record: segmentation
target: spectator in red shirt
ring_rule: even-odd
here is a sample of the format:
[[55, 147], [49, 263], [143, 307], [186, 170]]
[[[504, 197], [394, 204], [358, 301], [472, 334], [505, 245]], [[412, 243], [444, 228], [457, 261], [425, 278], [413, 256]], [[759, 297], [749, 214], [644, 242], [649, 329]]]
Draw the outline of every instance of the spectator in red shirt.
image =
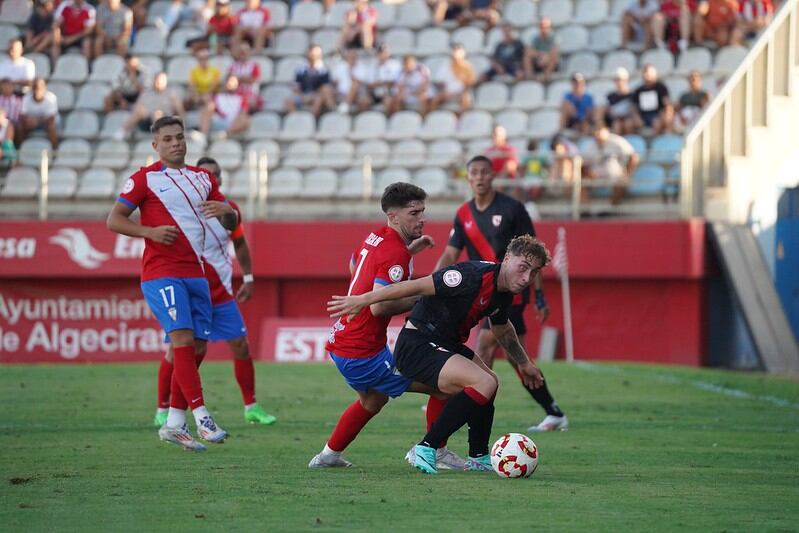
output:
[[492, 168], [495, 177], [500, 178], [516, 178], [518, 171], [518, 157], [516, 149], [511, 145], [507, 143], [507, 133], [504, 127], [500, 126], [495, 126], [492, 132], [492, 138], [493, 144], [482, 154], [491, 160]]
[[230, 74], [225, 83], [225, 90], [215, 95], [212, 101], [207, 104], [200, 113], [199, 122], [200, 131], [207, 136], [210, 131], [224, 132], [224, 136], [228, 137], [247, 130], [250, 124], [247, 99], [239, 90], [238, 78]]
[[270, 18], [270, 11], [265, 7], [261, 6], [261, 0], [247, 0], [246, 8], [242, 9], [235, 17], [235, 31], [233, 41], [235, 45], [246, 39], [251, 45], [256, 53], [260, 53], [271, 38], [272, 32], [268, 25]]
[[235, 17], [231, 16], [230, 4], [230, 0], [217, 0], [214, 15], [209, 18], [206, 36], [209, 47], [213, 53], [222, 54], [231, 43], [235, 30]]
[[739, 5], [739, 9], [738, 28], [742, 35], [748, 38], [753, 38], [756, 34], [770, 23], [773, 17], [774, 11], [772, 0], [740, 0]]
[[339, 48], [361, 48], [369, 50], [373, 48], [376, 38], [378, 13], [376, 9], [369, 5], [368, 0], [356, 0], [353, 9], [347, 12], [339, 43]]
[[262, 104], [259, 92], [260, 68], [258, 63], [250, 57], [250, 46], [245, 40], [238, 45], [233, 47], [232, 54], [235, 60], [228, 70], [227, 76], [234, 76], [238, 79], [239, 85], [239, 90], [247, 99], [250, 107], [250, 111], [256, 111], [261, 108]]
[[695, 28], [695, 41], [702, 43], [706, 38], [713, 40], [719, 47], [734, 44], [739, 44], [740, 37], [736, 31], [739, 10], [739, 4], [737, 0], [703, 0], [698, 7], [698, 12], [701, 17], [698, 21]]
[[92, 37], [95, 26], [95, 8], [83, 0], [65, 0], [57, 6], [54, 16], [53, 35], [53, 45], [51, 49], [51, 58], [54, 64], [62, 51], [72, 46], [80, 46], [83, 54], [90, 60], [92, 56]]
[[691, 30], [695, 22], [697, 7], [696, 0], [661, 0], [659, 11], [652, 16], [651, 22], [653, 38], [656, 46], [660, 48], [667, 48], [666, 43], [670, 36], [676, 37], [678, 50], [686, 50], [691, 40]]

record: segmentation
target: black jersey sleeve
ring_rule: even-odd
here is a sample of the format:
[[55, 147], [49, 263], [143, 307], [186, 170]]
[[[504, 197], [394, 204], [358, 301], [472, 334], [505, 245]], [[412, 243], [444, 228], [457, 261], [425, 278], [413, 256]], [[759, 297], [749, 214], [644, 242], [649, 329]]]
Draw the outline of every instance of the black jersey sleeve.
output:
[[508, 314], [509, 309], [513, 301], [513, 296], [498, 296], [500, 300], [496, 311], [488, 316], [489, 320], [492, 325], [501, 325], [507, 323], [509, 319]]
[[432, 274], [436, 296], [451, 297], [457, 297], [477, 290], [482, 282], [482, 275], [476, 270], [475, 266], [468, 262], [455, 264], [437, 271]]
[[454, 219], [448, 242], [448, 245], [456, 248], [461, 251], [466, 245], [466, 241], [463, 227], [460, 221], [457, 216]]

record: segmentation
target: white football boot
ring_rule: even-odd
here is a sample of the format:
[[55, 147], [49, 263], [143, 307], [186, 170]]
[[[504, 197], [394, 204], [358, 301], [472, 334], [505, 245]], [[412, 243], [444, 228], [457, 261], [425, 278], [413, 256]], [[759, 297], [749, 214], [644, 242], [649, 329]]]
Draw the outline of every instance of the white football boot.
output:
[[353, 467], [352, 463], [346, 460], [341, 455], [325, 454], [320, 453], [313, 457], [307, 466], [310, 468], [340, 468]]
[[223, 429], [216, 425], [212, 417], [210, 416], [204, 416], [200, 421], [198, 425], [198, 435], [205, 440], [212, 443], [222, 443], [227, 438], [228, 434]]
[[202, 444], [194, 440], [188, 430], [188, 426], [184, 423], [181, 427], [169, 427], [165, 425], [160, 428], [158, 432], [159, 438], [164, 441], [180, 446], [185, 450], [190, 451], [199, 452], [206, 451], [207, 448]]
[[567, 431], [569, 424], [566, 415], [560, 417], [551, 415], [547, 415], [541, 423], [531, 426], [526, 430], [532, 433], [552, 431]]

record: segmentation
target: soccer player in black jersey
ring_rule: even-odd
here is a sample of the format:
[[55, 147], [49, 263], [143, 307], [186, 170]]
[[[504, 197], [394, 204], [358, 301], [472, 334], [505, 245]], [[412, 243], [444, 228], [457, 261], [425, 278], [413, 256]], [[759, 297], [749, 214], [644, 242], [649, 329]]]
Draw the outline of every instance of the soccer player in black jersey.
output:
[[333, 296], [327, 307], [332, 316], [355, 315], [365, 307], [380, 302], [414, 296], [423, 296], [414, 306], [397, 340], [394, 353], [397, 368], [405, 377], [429, 386], [450, 396], [442, 411], [415, 449], [415, 466], [426, 473], [436, 474], [436, 449], [468, 421], [469, 427], [469, 457], [466, 470], [490, 471], [491, 467], [488, 449], [494, 413], [493, 403], [498, 384], [495, 374], [464, 344], [468, 339], [470, 330], [487, 316], [492, 332], [518, 370], [524, 384], [532, 389], [542, 385], [543, 377], [534, 362], [530, 360], [518, 338], [508, 313], [515, 295], [522, 293], [550, 260], [548, 250], [531, 235], [521, 235], [511, 241], [501, 263], [470, 261], [449, 266], [423, 278], [398, 283], [388, 287], [353, 296]]
[[[467, 163], [467, 176], [474, 198], [464, 204], [458, 209], [448, 243], [436, 266], [437, 270], [456, 263], [464, 247], [470, 260], [502, 261], [509, 242], [517, 235], [529, 234], [535, 236], [535, 231], [530, 217], [522, 203], [507, 195], [494, 189], [492, 185], [494, 177], [490, 160], [483, 156], [476, 156]], [[568, 428], [568, 419], [554, 400], [545, 382], [540, 388], [525, 387], [534, 400], [542, 406], [546, 413], [544, 420], [528, 428], [529, 432], [564, 430]], [[516, 296], [509, 311], [509, 317], [524, 347], [527, 328], [523, 316], [524, 310], [530, 299], [530, 291], [528, 289]], [[476, 352], [490, 369], [493, 365], [494, 355], [499, 343], [484, 321], [477, 339]], [[549, 317], [549, 310], [542, 288], [542, 279], [539, 271], [534, 280], [535, 304], [538, 318], [542, 323]], [[446, 400], [432, 399], [428, 403], [427, 415], [428, 423], [437, 416]]]

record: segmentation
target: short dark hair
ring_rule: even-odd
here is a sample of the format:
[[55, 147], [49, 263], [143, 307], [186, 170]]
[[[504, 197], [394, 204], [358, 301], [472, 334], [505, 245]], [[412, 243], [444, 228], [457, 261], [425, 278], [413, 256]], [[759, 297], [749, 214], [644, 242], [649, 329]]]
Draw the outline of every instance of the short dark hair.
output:
[[206, 165], [214, 165], [219, 169], [219, 173], [215, 175], [216, 180], [221, 180], [222, 169], [218, 162], [214, 158], [206, 156], [203, 156], [197, 161], [196, 166], [201, 167], [199, 166]]
[[179, 125], [181, 129], [185, 129], [182, 121], [179, 117], [175, 116], [163, 116], [155, 121], [152, 125], [150, 129], [151, 133], [155, 135], [164, 127], [174, 125]]
[[531, 257], [541, 260], [541, 267], [548, 265], [551, 261], [551, 256], [545, 245], [530, 234], [525, 234], [514, 237], [509, 243], [505, 254], [511, 254], [516, 256]]
[[412, 184], [404, 182], [396, 182], [389, 185], [385, 188], [381, 198], [381, 207], [384, 213], [387, 213], [390, 208], [403, 208], [413, 201], [424, 201], [427, 197], [427, 193], [421, 188]]
[[492, 169], [493, 171], [493, 166], [491, 160], [487, 157], [483, 155], [478, 155], [473, 157], [467, 162], [466, 166], [467, 170], [473, 164], [479, 162], [483, 162], [489, 165]]

